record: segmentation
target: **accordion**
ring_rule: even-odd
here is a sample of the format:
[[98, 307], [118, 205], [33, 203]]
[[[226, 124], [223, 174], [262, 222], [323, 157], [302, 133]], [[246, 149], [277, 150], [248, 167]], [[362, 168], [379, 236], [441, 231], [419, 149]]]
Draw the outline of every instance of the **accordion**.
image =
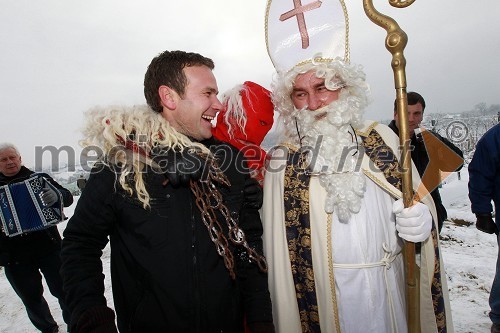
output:
[[[45, 229], [57, 224], [64, 220], [62, 195], [57, 191], [56, 187], [39, 174], [34, 174], [29, 178], [21, 182], [0, 186], [0, 216], [2, 224], [2, 229], [7, 236], [12, 237], [24, 233]], [[58, 194], [58, 201], [50, 207], [44, 206], [41, 199], [41, 195], [45, 186], [55, 189]]]

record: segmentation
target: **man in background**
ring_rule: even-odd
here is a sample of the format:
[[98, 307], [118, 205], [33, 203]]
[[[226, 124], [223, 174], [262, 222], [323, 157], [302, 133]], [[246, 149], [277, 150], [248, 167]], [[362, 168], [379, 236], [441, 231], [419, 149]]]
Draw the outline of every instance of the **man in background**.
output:
[[[56, 226], [52, 226], [46, 229], [25, 233], [8, 238], [2, 231], [0, 235], [0, 265], [5, 267], [5, 274], [10, 284], [25, 306], [29, 318], [35, 327], [44, 333], [51, 333], [58, 332], [58, 326], [50, 312], [49, 306], [43, 296], [42, 273], [52, 295], [57, 298], [61, 307], [64, 320], [69, 326], [69, 315], [62, 286], [62, 281], [59, 271], [61, 265], [60, 256], [61, 238]], [[22, 165], [20, 154], [14, 145], [4, 142], [0, 147], [0, 186], [22, 182], [32, 176], [34, 172]], [[55, 186], [56, 190], [47, 187], [41, 197], [45, 206], [49, 207], [57, 202], [59, 194], [54, 191], [57, 191], [62, 195], [64, 207], [72, 205], [73, 199], [71, 192], [60, 185], [47, 174], [41, 174], [48, 181]], [[23, 203], [14, 202], [18, 206]]]
[[[500, 206], [500, 124], [498, 124], [485, 133], [478, 142], [471, 162], [468, 167], [469, 173], [469, 196], [471, 203], [471, 210], [477, 217], [476, 226], [481, 231], [492, 234], [496, 232], [497, 238], [497, 242], [499, 242], [498, 231], [498, 225], [493, 219], [493, 211], [492, 200], [497, 213]], [[489, 315], [492, 322], [491, 333], [500, 333], [500, 259], [497, 259], [496, 272], [494, 280], [492, 285], [489, 299], [489, 303], [491, 310]]]
[[[463, 165], [463, 152], [451, 142], [449, 140], [434, 132], [428, 131], [421, 132], [419, 127], [423, 119], [424, 112], [426, 105], [424, 98], [417, 92], [407, 92], [408, 106], [408, 119], [410, 136], [412, 149], [411, 154], [412, 159], [424, 184], [429, 191], [436, 206], [439, 232], [441, 231], [444, 221], [447, 217], [447, 212], [443, 204], [439, 191], [439, 186], [441, 183], [441, 171], [450, 172], [459, 171]], [[394, 103], [394, 118], [388, 126], [399, 136], [400, 121], [397, 112], [397, 100]], [[460, 157], [462, 163], [457, 163], [457, 159], [450, 155], [454, 153]]]

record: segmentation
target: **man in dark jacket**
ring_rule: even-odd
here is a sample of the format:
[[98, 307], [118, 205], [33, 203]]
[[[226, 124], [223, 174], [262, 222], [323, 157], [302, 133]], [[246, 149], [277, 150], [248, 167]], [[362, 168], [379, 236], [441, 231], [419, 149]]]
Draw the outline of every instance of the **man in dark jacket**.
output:
[[145, 75], [144, 88], [148, 106], [89, 110], [85, 133], [94, 133], [87, 137], [89, 143], [102, 145], [104, 157], [93, 169], [73, 215], [65, 229], [62, 253], [62, 272], [68, 303], [72, 313], [71, 332], [116, 332], [114, 312], [105, 304], [101, 254], [109, 239], [111, 247], [111, 275], [114, 304], [119, 332], [129, 332], [238, 333], [243, 331], [244, 316], [252, 333], [274, 332], [265, 261], [262, 255], [262, 226], [257, 206], [245, 195], [246, 183], [250, 180], [244, 159], [236, 148], [212, 139], [211, 122], [222, 106], [217, 98], [218, 88], [213, 72], [213, 61], [195, 53], [179, 51], [166, 51], [153, 59]]
[[[55, 225], [47, 229], [25, 233], [8, 238], [4, 233], [0, 231], [0, 265], [5, 267], [5, 275], [15, 291], [25, 305], [28, 316], [35, 327], [43, 332], [58, 332], [58, 326], [51, 314], [47, 303], [43, 295], [43, 289], [41, 272], [44, 276], [51, 294], [57, 298], [61, 307], [65, 322], [69, 325], [69, 313], [65, 304], [62, 282], [59, 271], [61, 265], [60, 256], [61, 238]], [[21, 157], [16, 147], [11, 144], [0, 144], [0, 186], [22, 182], [35, 173], [21, 164]], [[46, 174], [41, 174], [45, 179], [55, 186], [62, 196], [65, 208], [70, 206], [74, 200], [71, 193]], [[46, 206], [52, 206], [57, 200], [57, 193], [50, 189], [43, 192], [42, 199]]]
[[[468, 167], [469, 173], [469, 196], [471, 203], [471, 209], [477, 218], [476, 225], [479, 230], [489, 233], [497, 233], [497, 240], [500, 246], [500, 239], [498, 236], [498, 218], [495, 219], [497, 223], [493, 220], [492, 213], [493, 211], [492, 200], [497, 213], [500, 206], [500, 124], [498, 124], [485, 133], [478, 142], [471, 162]], [[489, 303], [491, 310], [489, 315], [492, 322], [491, 333], [500, 333], [500, 259], [497, 259], [496, 274], [492, 286], [489, 299]]]
[[[426, 104], [424, 98], [419, 94], [415, 92], [407, 92], [408, 106], [408, 119], [410, 136], [412, 149], [411, 154], [412, 159], [425, 186], [429, 190], [435, 204], [438, 216], [438, 223], [439, 231], [441, 231], [444, 221], [447, 217], [447, 213], [441, 198], [438, 187], [441, 182], [441, 171], [450, 172], [459, 171], [463, 165], [463, 152], [450, 141], [436, 133], [427, 130], [423, 133], [418, 133], [420, 124], [422, 120]], [[388, 126], [399, 136], [399, 120], [397, 112], [397, 101], [394, 102], [394, 118]], [[433, 166], [428, 168], [431, 158]], [[462, 160], [457, 164], [458, 157]], [[453, 156], [453, 152], [458, 156]], [[424, 179], [424, 173], [426, 174]]]

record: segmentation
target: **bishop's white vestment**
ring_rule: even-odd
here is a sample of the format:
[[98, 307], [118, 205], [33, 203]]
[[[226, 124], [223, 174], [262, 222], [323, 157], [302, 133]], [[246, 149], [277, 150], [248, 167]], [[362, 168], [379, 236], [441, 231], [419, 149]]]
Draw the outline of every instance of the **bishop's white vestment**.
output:
[[[366, 188], [359, 213], [353, 214], [347, 223], [340, 222], [335, 213], [328, 215], [324, 210], [326, 191], [320, 184], [317, 176], [310, 176], [308, 199], [309, 204], [310, 244], [318, 316], [321, 333], [396, 332], [407, 333], [404, 270], [402, 250], [404, 242], [397, 235], [392, 205], [395, 200], [401, 197], [401, 192], [388, 182], [382, 171], [365, 154], [361, 164], [366, 183]], [[286, 209], [284, 204], [285, 184], [294, 186], [285, 176], [286, 158], [281, 150], [272, 156], [264, 180], [264, 204], [262, 210], [264, 230], [264, 251], [269, 265], [269, 284], [273, 305], [274, 322], [278, 333], [303, 333], [297, 299], [298, 295], [293, 275], [285, 222]], [[441, 332], [453, 332], [446, 280], [442, 259], [439, 253], [439, 242], [435, 227], [432, 236], [422, 244], [420, 278], [421, 330], [426, 333]], [[398, 155], [398, 137], [386, 126], [368, 122], [359, 132], [367, 137], [374, 134], [381, 138]], [[421, 201], [427, 204], [435, 217], [435, 207], [427, 196]], [[418, 185], [418, 173], [414, 171], [414, 186]], [[433, 305], [437, 298], [442, 306], [436, 309]]]

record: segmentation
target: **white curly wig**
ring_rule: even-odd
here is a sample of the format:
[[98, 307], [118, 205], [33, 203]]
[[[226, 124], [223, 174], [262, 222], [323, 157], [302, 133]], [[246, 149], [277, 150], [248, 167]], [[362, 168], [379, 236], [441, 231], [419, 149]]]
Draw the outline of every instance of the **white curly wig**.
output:
[[[120, 165], [119, 183], [124, 190], [131, 195], [135, 192], [138, 198], [145, 208], [149, 207], [149, 195], [145, 187], [142, 172], [146, 164], [151, 164], [150, 156], [152, 149], [159, 147], [169, 147], [181, 151], [187, 148], [196, 148], [204, 155], [210, 156], [210, 151], [204, 145], [192, 141], [186, 136], [178, 132], [164, 119], [160, 113], [155, 112], [146, 105], [136, 106], [117, 106], [95, 107], [84, 113], [85, 119], [84, 127], [82, 129], [83, 138], [80, 142], [82, 147], [92, 147], [102, 153], [100, 161], [107, 165]], [[134, 189], [126, 182], [130, 175], [134, 180]]]
[[[315, 147], [320, 138], [321, 144], [318, 152], [309, 151], [306, 157], [310, 170], [318, 175], [320, 183], [327, 193], [324, 209], [328, 213], [336, 212], [340, 222], [347, 222], [352, 214], [359, 212], [361, 205], [361, 199], [364, 195], [365, 187], [364, 177], [356, 168], [358, 155], [345, 154], [346, 149], [350, 151], [357, 151], [359, 143], [352, 128], [362, 128], [364, 111], [369, 102], [369, 87], [365, 80], [365, 76], [361, 66], [348, 64], [339, 59], [331, 62], [314, 61], [302, 64], [285, 73], [278, 74], [272, 85], [273, 92], [272, 97], [277, 110], [280, 114], [278, 126], [279, 139], [281, 143], [287, 143], [304, 148], [309, 147]], [[302, 109], [297, 109], [292, 102], [291, 94], [293, 89], [294, 81], [299, 74], [304, 74], [314, 69], [317, 78], [325, 78], [325, 85], [330, 91], [340, 89], [339, 98], [322, 108], [326, 116], [320, 121], [316, 120], [315, 115], [319, 111], [313, 112], [307, 111], [307, 106]]]
[[347, 64], [338, 57], [332, 61], [312, 61], [296, 66], [288, 72], [277, 73], [271, 85], [273, 102], [279, 115], [277, 131], [281, 134], [281, 139], [285, 141], [290, 140], [297, 141], [295, 119], [300, 110], [296, 110], [292, 102], [291, 95], [295, 79], [299, 74], [303, 74], [314, 69], [318, 78], [324, 78], [327, 89], [332, 90], [342, 88], [339, 99], [333, 103], [343, 104], [335, 114], [328, 114], [328, 120], [334, 125], [348, 122], [355, 128], [361, 127], [363, 120], [363, 116], [364, 110], [370, 101], [370, 90], [368, 85], [365, 81], [366, 76], [362, 69], [362, 65]]

